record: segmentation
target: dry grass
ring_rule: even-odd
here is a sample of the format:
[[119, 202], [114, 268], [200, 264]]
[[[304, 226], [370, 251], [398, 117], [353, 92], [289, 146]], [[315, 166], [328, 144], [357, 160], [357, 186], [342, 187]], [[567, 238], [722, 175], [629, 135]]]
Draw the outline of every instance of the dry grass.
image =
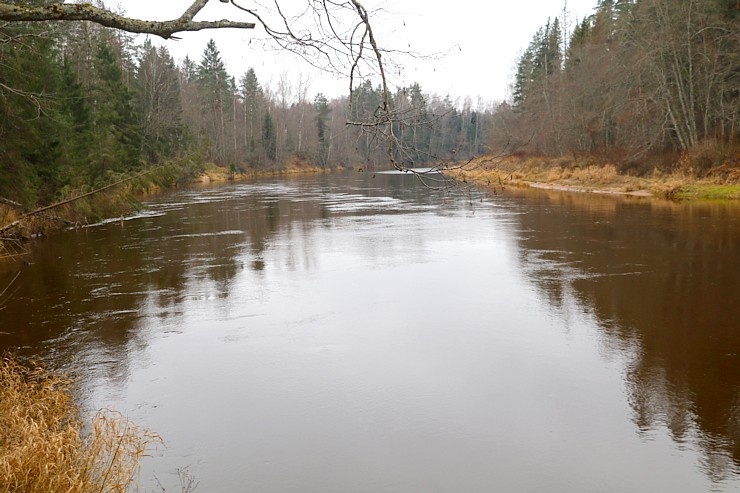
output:
[[313, 165], [307, 160], [297, 156], [291, 156], [284, 164], [279, 167], [271, 168], [248, 168], [233, 172], [228, 168], [211, 163], [207, 164], [204, 170], [195, 181], [202, 184], [217, 183], [223, 183], [229, 181], [240, 181], [266, 177], [308, 174], [325, 173], [333, 170], [330, 168], [324, 168]]
[[150, 445], [161, 441], [157, 435], [133, 425], [119, 413], [105, 410], [97, 414], [88, 433], [83, 433], [84, 425], [70, 391], [71, 381], [66, 377], [52, 373], [39, 366], [28, 368], [5, 356], [0, 365], [0, 493], [59, 493], [123, 493], [135, 483], [139, 469], [139, 462]]
[[568, 163], [550, 162], [541, 158], [528, 158], [524, 159], [505, 159], [495, 163], [487, 163], [482, 166], [472, 166], [448, 172], [449, 175], [459, 180], [463, 180], [492, 186], [541, 184], [558, 184], [566, 186], [592, 188], [604, 186], [615, 187], [622, 189], [636, 189], [640, 185], [629, 177], [619, 175], [615, 166], [610, 164], [604, 165], [598, 165], [586, 163]]
[[[482, 157], [476, 159], [461, 169], [445, 172], [450, 176], [460, 181], [488, 186], [494, 189], [508, 185], [517, 185], [573, 191], [584, 191], [614, 194], [647, 195], [675, 199], [737, 199], [740, 186], [740, 163], [736, 157], [725, 159], [721, 165], [706, 169], [706, 162], [717, 162], [714, 157], [710, 160], [706, 156], [717, 149], [710, 147], [695, 150], [686, 163], [674, 165], [672, 172], [665, 173], [655, 166], [652, 173], [636, 176], [620, 172], [620, 167], [610, 163], [595, 163], [593, 158], [585, 157], [544, 158], [539, 156], [517, 155], [500, 158]], [[687, 163], [700, 164], [703, 169], [703, 177], [699, 178], [693, 169]]]

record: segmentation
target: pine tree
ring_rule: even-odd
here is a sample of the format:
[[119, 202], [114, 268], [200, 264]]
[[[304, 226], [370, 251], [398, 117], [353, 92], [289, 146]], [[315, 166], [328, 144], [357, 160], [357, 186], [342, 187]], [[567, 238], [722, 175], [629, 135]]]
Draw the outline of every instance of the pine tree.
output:
[[197, 71], [197, 82], [204, 107], [204, 112], [209, 124], [205, 127], [209, 129], [209, 136], [215, 147], [211, 157], [222, 164], [226, 161], [225, 115], [230, 109], [231, 99], [229, 91], [229, 77], [214, 40], [210, 39], [207, 44]]

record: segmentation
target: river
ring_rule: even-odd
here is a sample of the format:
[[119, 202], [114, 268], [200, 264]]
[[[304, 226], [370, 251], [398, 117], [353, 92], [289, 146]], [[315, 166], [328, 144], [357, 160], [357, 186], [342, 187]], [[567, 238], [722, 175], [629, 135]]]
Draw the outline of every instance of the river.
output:
[[[735, 204], [679, 204], [648, 199], [512, 189], [491, 193], [471, 188], [431, 190], [410, 175], [345, 173], [180, 190], [151, 198], [140, 215], [34, 241], [29, 264], [0, 302], [0, 346], [75, 375], [77, 395], [86, 412], [112, 407], [161, 435], [165, 441], [142, 464], [142, 488], [147, 491], [180, 491], [178, 469], [184, 469], [199, 482], [197, 492], [658, 492], [738, 491], [740, 487], [740, 208]], [[1, 280], [6, 284], [17, 269], [7, 267]]]

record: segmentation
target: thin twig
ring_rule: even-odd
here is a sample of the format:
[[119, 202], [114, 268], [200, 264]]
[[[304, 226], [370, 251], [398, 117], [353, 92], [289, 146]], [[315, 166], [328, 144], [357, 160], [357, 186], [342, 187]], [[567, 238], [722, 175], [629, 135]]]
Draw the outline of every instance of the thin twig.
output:
[[2, 298], [8, 290], [21, 274], [21, 271], [19, 271], [14, 277], [0, 294], [0, 298]]

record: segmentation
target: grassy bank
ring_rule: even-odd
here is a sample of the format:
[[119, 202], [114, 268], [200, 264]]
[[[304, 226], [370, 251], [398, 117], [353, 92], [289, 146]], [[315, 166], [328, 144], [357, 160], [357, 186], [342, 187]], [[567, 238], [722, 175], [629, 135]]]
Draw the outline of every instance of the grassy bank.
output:
[[7, 356], [0, 361], [0, 478], [0, 493], [23, 492], [46, 493], [68, 492], [85, 493], [123, 493], [136, 483], [139, 467], [139, 461], [150, 446], [161, 441], [157, 435], [132, 424], [121, 415], [111, 411], [101, 411], [94, 419], [91, 425], [86, 425], [72, 396], [70, 379], [36, 366], [28, 367]]
[[[109, 174], [106, 179], [93, 186], [87, 185], [80, 187], [65, 187], [56, 205], [52, 204], [48, 211], [30, 216], [14, 232], [19, 236], [26, 237], [34, 232], [43, 232], [44, 227], [54, 227], [55, 222], [70, 223], [88, 223], [127, 212], [138, 205], [137, 198], [162, 189], [189, 183], [202, 173], [204, 166], [195, 161], [182, 159], [155, 166], [135, 174]], [[0, 202], [0, 227], [7, 225], [19, 218], [27, 215], [29, 211], [21, 205], [7, 200]]]
[[24, 242], [33, 237], [45, 235], [65, 227], [77, 227], [95, 223], [106, 218], [124, 216], [140, 208], [140, 198], [165, 189], [199, 183], [220, 183], [230, 181], [241, 181], [265, 177], [330, 172], [331, 168], [320, 168], [303, 159], [293, 157], [281, 167], [262, 169], [230, 169], [210, 163], [203, 163], [193, 159], [182, 159], [162, 164], [132, 176], [110, 176], [105, 189], [97, 193], [91, 187], [67, 190], [57, 206], [41, 213], [29, 214], [21, 205], [7, 201], [0, 201], [0, 260], [25, 254]]
[[196, 181], [200, 183], [221, 183], [229, 181], [242, 181], [273, 176], [279, 176], [309, 174], [314, 174], [332, 172], [332, 168], [324, 168], [313, 165], [308, 161], [293, 155], [283, 166], [272, 168], [263, 168], [231, 169], [211, 164], [206, 165]]
[[503, 157], [485, 156], [475, 159], [458, 169], [451, 169], [445, 173], [458, 180], [495, 188], [509, 185], [563, 190], [568, 191], [660, 197], [675, 200], [740, 200], [740, 164], [736, 158], [709, 168], [698, 175], [689, 168], [677, 166], [670, 172], [661, 171], [657, 166], [651, 172], [638, 176], [623, 172], [614, 164], [599, 162], [591, 158], [553, 158], [520, 155]]

